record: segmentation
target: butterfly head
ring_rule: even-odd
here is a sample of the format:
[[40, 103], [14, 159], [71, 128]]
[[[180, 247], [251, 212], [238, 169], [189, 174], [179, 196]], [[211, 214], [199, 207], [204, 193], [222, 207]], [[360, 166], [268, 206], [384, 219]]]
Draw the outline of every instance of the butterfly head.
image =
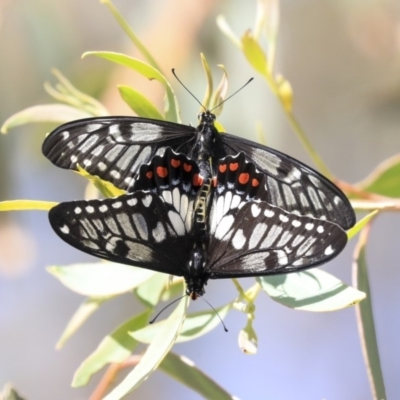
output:
[[208, 110], [199, 113], [198, 118], [201, 126], [213, 126], [216, 119], [216, 116]]
[[201, 249], [197, 249], [195, 248], [192, 252], [188, 265], [187, 272], [184, 277], [187, 285], [186, 293], [192, 300], [196, 300], [199, 297], [203, 296], [205, 292], [204, 286], [206, 285], [208, 279], [208, 275], [204, 271], [204, 266], [205, 262], [204, 253]]

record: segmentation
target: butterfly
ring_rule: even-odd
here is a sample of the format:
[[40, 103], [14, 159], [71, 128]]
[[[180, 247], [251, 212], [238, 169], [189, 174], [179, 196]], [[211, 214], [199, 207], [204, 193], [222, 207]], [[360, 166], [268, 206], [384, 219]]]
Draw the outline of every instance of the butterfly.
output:
[[199, 123], [198, 127], [151, 119], [119, 116], [91, 118], [73, 121], [60, 126], [48, 135], [43, 144], [42, 151], [49, 160], [59, 167], [76, 170], [79, 165], [91, 174], [95, 175], [119, 188], [132, 193], [141, 165], [146, 164], [156, 155], [163, 155], [167, 147], [187, 155], [189, 159], [204, 163], [211, 159], [211, 173], [215, 174], [221, 159], [227, 156], [243, 153], [246, 160], [253, 163], [258, 170], [265, 175], [264, 184], [267, 190], [263, 200], [290, 213], [328, 220], [336, 223], [344, 229], [350, 229], [355, 223], [355, 214], [348, 200], [339, 188], [316, 171], [299, 161], [274, 149], [226, 133], [220, 134], [214, 126], [215, 116], [209, 110], [199, 114]]
[[154, 156], [151, 162], [141, 166], [130, 193], [114, 198], [98, 200], [63, 202], [51, 209], [49, 213], [49, 220], [54, 231], [66, 242], [76, 248], [92, 255], [108, 260], [184, 277], [187, 287], [187, 293], [193, 300], [204, 294], [204, 287], [209, 279], [258, 276], [294, 272], [325, 263], [339, 254], [346, 244], [348, 236], [339, 225], [331, 221], [289, 212], [265, 201], [269, 194], [267, 182], [270, 177], [259, 171], [253, 163], [247, 161], [244, 153], [217, 159], [215, 173], [207, 183], [201, 175], [198, 163], [186, 156], [167, 148], [162, 156]]

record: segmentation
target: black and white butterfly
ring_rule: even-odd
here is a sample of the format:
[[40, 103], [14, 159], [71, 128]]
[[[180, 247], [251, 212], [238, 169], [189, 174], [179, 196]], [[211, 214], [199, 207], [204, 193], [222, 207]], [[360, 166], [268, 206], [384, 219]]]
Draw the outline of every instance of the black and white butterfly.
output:
[[184, 277], [187, 285], [187, 292], [193, 300], [204, 294], [204, 286], [209, 279], [255, 276], [293, 272], [325, 263], [340, 253], [347, 241], [347, 234], [338, 224], [322, 219], [290, 213], [263, 200], [268, 196], [268, 176], [257, 171], [253, 163], [247, 162], [244, 153], [219, 159], [216, 164], [216, 172], [208, 188], [204, 210], [198, 204], [205, 186], [198, 164], [184, 155], [175, 153], [169, 147], [162, 156], [155, 156], [149, 164], [142, 165], [131, 193], [112, 199], [66, 202], [58, 205], [50, 210], [49, 217], [53, 229], [67, 243], [89, 254], [112, 261], [142, 267], [161, 272]]
[[220, 160], [228, 155], [244, 153], [246, 160], [255, 164], [256, 168], [265, 175], [266, 196], [263, 200], [288, 212], [323, 219], [337, 223], [344, 229], [350, 229], [355, 223], [354, 212], [347, 198], [335, 185], [313, 169], [285, 154], [254, 142], [228, 134], [219, 134], [214, 125], [215, 117], [211, 112], [207, 111], [200, 114], [200, 125], [195, 127], [163, 121], [143, 118], [119, 116], [83, 119], [67, 123], [55, 129], [46, 139], [42, 148], [44, 155], [56, 165], [63, 168], [76, 170], [79, 165], [90, 173], [112, 183], [119, 188], [132, 193], [137, 174], [141, 165], [149, 162], [156, 155], [163, 155], [166, 148], [171, 147], [174, 151], [186, 154], [192, 160], [199, 161], [199, 152], [203, 153], [204, 160], [211, 159], [211, 170], [215, 173]]

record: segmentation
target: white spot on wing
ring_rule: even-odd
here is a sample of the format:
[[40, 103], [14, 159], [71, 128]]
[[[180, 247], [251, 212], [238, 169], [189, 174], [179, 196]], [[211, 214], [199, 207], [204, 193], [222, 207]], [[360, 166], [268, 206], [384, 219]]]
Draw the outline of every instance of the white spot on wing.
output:
[[251, 208], [252, 216], [255, 218], [257, 218], [261, 212], [261, 208], [257, 205], [256, 204], [252, 204]]
[[82, 211], [83, 210], [79, 207], [76, 207], [74, 210], [75, 214], [80, 214]]
[[177, 212], [171, 210], [171, 211], [168, 212], [168, 217], [174, 229], [178, 236], [184, 236], [185, 234], [186, 233], [184, 224], [180, 216]]
[[281, 265], [287, 265], [288, 263], [288, 258], [285, 252], [286, 251], [280, 250], [276, 250], [276, 255], [278, 259], [278, 263]]
[[166, 239], [166, 233], [165, 229], [160, 221], [158, 221], [156, 226], [152, 231], [152, 235], [154, 239], [158, 244]]
[[328, 256], [332, 254], [334, 251], [334, 250], [330, 244], [326, 249], [325, 248], [324, 254]]
[[60, 227], [60, 231], [65, 234], [69, 234], [70, 230], [68, 226], [66, 225], [62, 225], [64, 226]]
[[234, 222], [234, 217], [231, 215], [227, 215], [229, 216], [224, 216], [219, 223], [215, 232], [215, 237], [220, 240], [223, 240], [224, 237], [231, 227]]
[[148, 240], [148, 227], [145, 219], [143, 215], [139, 213], [133, 213], [132, 216], [133, 223], [136, 228], [138, 232], [140, 237], [144, 240]]
[[235, 234], [232, 240], [232, 244], [235, 249], [238, 250], [242, 249], [246, 242], [246, 238], [243, 233], [243, 231], [242, 229], [238, 229]]
[[254, 229], [251, 235], [249, 242], [249, 248], [252, 249], [256, 247], [260, 241], [266, 231], [268, 227], [267, 224], [263, 223], [258, 223]]
[[136, 205], [138, 201], [137, 198], [131, 198], [127, 200], [127, 205], [130, 206], [134, 206]]

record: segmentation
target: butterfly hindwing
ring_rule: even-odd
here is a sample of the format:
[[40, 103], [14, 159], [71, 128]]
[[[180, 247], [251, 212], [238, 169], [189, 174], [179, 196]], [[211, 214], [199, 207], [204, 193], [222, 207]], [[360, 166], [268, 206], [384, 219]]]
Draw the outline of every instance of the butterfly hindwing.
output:
[[250, 201], [243, 204], [237, 212], [227, 213], [217, 226], [210, 238], [209, 252], [210, 256], [206, 268], [212, 278], [219, 278], [264, 275], [293, 272], [321, 264], [326, 262], [339, 254], [346, 244], [347, 240], [347, 235], [337, 224], [327, 221], [289, 213], [277, 207], [272, 206], [265, 202]]

